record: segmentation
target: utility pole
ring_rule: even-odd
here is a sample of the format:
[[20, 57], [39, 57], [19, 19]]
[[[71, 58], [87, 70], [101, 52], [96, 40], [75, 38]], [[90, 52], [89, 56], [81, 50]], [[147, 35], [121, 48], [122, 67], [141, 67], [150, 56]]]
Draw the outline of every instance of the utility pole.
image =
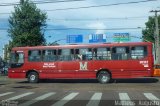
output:
[[155, 41], [155, 52], [156, 50], [155, 57], [156, 55], [155, 60], [156, 58], [155, 63], [156, 64], [160, 64], [160, 42], [159, 29], [158, 18], [157, 13], [160, 12], [160, 10], [153, 10], [150, 12], [154, 12], [155, 14], [155, 36], [154, 34]]

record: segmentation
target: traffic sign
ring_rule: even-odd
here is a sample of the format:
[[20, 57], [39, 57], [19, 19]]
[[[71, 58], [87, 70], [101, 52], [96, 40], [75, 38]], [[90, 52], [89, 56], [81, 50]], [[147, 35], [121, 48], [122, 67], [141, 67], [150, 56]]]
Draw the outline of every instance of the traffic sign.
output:
[[129, 33], [114, 33], [114, 37], [113, 35], [114, 39], [114, 41], [117, 42], [125, 42], [130, 41], [130, 37]]
[[99, 42], [103, 43], [101, 42], [106, 42], [106, 35], [104, 34], [93, 34], [89, 35], [89, 43], [101, 43]]
[[82, 43], [83, 41], [83, 36], [81, 35], [67, 35], [67, 43]]

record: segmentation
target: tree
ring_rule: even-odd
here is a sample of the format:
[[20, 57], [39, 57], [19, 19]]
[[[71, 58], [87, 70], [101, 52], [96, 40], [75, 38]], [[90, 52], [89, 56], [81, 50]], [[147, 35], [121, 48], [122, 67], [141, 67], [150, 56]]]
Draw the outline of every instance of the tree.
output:
[[8, 30], [9, 36], [10, 36], [12, 40], [11, 47], [24, 46], [30, 46], [43, 45], [45, 44], [44, 31], [45, 31], [44, 29], [46, 26], [46, 20], [47, 18], [46, 13], [42, 12], [41, 10], [37, 8], [35, 4], [32, 2], [28, 0], [20, 0], [20, 4], [14, 7], [15, 10], [9, 18], [9, 26], [10, 28]]
[[[146, 27], [146, 29], [142, 30], [142, 32], [143, 36], [142, 36], [144, 41], [149, 41], [154, 43], [155, 41], [155, 37], [154, 39], [155, 32], [154, 34], [155, 30], [155, 18], [153, 17], [149, 17], [149, 18], [148, 22], [145, 23]], [[158, 17], [159, 23], [158, 23], [160, 27], [160, 14]]]

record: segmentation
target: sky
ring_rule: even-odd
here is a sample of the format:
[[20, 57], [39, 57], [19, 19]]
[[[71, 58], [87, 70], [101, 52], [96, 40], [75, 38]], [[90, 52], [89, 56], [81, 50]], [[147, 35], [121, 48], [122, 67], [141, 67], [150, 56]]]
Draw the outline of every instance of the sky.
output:
[[[138, 42], [142, 41], [141, 36], [142, 38], [142, 29], [145, 28], [145, 24], [148, 20], [149, 15], [150, 16], [154, 16], [154, 13], [149, 12], [152, 10], [160, 10], [160, 0], [153, 0], [155, 1], [150, 0], [149, 2], [143, 2], [148, 0], [81, 0], [77, 1], [72, 0], [31, 0], [34, 1], [47, 1], [52, 2], [52, 3], [50, 3], [36, 4], [37, 7], [43, 11], [47, 13], [47, 29], [53, 29], [51, 30], [46, 30], [45, 32], [45, 36], [47, 43], [50, 43], [58, 40], [58, 43], [66, 45], [66, 36], [69, 35], [83, 35], [83, 43], [90, 43], [88, 42], [89, 38], [89, 35], [94, 34], [103, 34], [107, 35], [106, 42], [114, 42], [113, 37], [114, 33], [129, 33], [131, 37], [132, 35], [130, 42]], [[14, 12], [14, 6], [1, 6], [7, 3], [16, 3], [20, 1], [18, 0], [0, 0], [0, 57], [2, 54], [3, 49], [2, 51], [4, 45], [7, 44], [10, 39], [8, 36], [7, 30], [4, 30], [9, 27], [8, 20], [8, 19], [11, 14], [7, 14], [13, 12]], [[61, 30], [67, 28], [74, 28], [89, 29], [93, 29], [91, 30], [78, 30], [74, 29], [66, 30]], [[79, 8], [80, 7], [89, 7], [92, 6], [91, 8]], [[62, 1], [60, 2], [53, 3], [53, 2], [54, 1]], [[135, 28], [133, 29], [125, 29], [127, 28]], [[69, 1], [67, 2], [61, 2], [63, 1]], [[138, 3], [132, 3], [134, 2], [140, 2]], [[98, 6], [100, 7], [92, 7], [94, 6]], [[72, 9], [74, 8], [78, 8], [80, 9]], [[98, 30], [100, 29], [106, 29], [104, 30]], [[115, 5], [118, 4], [120, 5]]]

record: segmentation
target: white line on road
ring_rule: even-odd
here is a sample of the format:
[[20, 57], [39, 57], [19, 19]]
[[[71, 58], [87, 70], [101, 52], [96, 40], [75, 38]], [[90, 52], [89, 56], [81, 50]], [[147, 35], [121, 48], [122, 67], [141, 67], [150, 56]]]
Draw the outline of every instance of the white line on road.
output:
[[160, 100], [160, 99], [155, 96], [151, 93], [143, 93], [147, 99], [155, 101], [153, 100]]
[[130, 100], [130, 99], [127, 93], [119, 93], [120, 100]]
[[17, 96], [12, 97], [6, 100], [15, 100], [23, 97], [26, 96], [33, 94], [35, 92], [27, 92], [29, 93], [25, 93]]
[[119, 97], [121, 101], [121, 105], [124, 106], [126, 106], [126, 104], [130, 106], [134, 106], [135, 105], [134, 101], [133, 103], [127, 93], [119, 93]]
[[53, 92], [50, 92], [50, 93], [45, 94], [41, 96], [29, 101], [19, 105], [20, 106], [28, 106], [41, 100], [43, 100], [57, 93]]
[[95, 93], [91, 98], [87, 105], [85, 106], [98, 106], [102, 96], [102, 93]]
[[80, 93], [75, 92], [77, 93], [72, 93], [66, 96], [62, 99], [51, 106], [63, 106], [64, 105], [71, 100]]
[[6, 92], [8, 93], [4, 93], [0, 94], [0, 97], [7, 95], [14, 93], [15, 92]]

